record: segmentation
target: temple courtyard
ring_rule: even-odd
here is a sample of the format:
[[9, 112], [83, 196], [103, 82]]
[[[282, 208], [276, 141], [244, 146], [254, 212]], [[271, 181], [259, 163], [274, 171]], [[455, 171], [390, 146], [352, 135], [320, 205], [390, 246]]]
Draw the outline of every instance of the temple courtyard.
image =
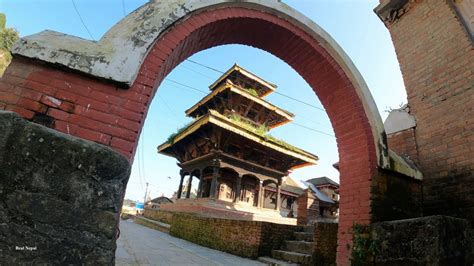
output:
[[116, 260], [116, 265], [243, 265], [266, 265], [253, 260], [243, 258], [219, 251], [211, 249], [171, 236], [166, 233], [151, 229], [135, 223], [131, 220], [121, 220], [120, 225], [121, 235], [117, 241]]

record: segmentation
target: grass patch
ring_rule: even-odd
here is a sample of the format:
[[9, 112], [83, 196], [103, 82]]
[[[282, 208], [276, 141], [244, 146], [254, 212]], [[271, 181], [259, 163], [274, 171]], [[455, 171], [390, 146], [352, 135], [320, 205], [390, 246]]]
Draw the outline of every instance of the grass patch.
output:
[[251, 123], [245, 120], [241, 117], [238, 115], [234, 114], [229, 117], [231, 121], [246, 129], [264, 138], [265, 140], [281, 146], [289, 150], [290, 150], [298, 152], [302, 151], [298, 148], [282, 140], [275, 137], [270, 134], [268, 134], [269, 129], [270, 128], [265, 125], [261, 125], [257, 127]]
[[176, 137], [177, 136], [184, 131], [195, 121], [200, 118], [196, 118], [196, 119], [188, 123], [187, 123], [176, 131], [176, 132], [173, 133], [167, 138], [166, 143], [171, 144], [173, 144], [173, 142]]
[[253, 88], [248, 88], [244, 89], [250, 94], [255, 97], [259, 97], [258, 92]]

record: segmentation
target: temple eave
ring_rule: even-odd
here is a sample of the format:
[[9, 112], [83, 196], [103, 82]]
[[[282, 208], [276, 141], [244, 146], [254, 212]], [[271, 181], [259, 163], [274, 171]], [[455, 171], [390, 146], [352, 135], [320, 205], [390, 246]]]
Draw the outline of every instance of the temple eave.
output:
[[278, 143], [240, 126], [230, 119], [210, 109], [208, 114], [198, 119], [177, 135], [169, 142], [161, 144], [158, 148], [158, 152], [171, 156], [173, 156], [173, 152], [169, 150], [173, 147], [172, 146], [196, 131], [203, 126], [207, 124], [213, 124], [223, 129], [239, 135], [249, 140], [267, 148], [274, 150], [285, 156], [293, 157], [302, 161], [306, 165], [312, 165], [317, 163], [318, 157], [305, 151], [299, 149], [283, 142]]

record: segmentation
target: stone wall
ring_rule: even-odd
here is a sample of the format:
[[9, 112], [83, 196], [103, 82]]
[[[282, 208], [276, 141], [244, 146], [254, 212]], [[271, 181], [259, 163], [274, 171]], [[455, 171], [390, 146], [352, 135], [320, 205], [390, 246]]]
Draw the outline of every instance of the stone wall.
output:
[[313, 260], [315, 265], [336, 265], [337, 236], [338, 227], [338, 223], [325, 223], [319, 222], [314, 224], [314, 249]]
[[174, 213], [172, 219], [170, 233], [172, 235], [210, 248], [219, 250], [243, 257], [254, 258], [265, 255], [269, 255], [272, 249], [280, 248], [284, 240], [292, 237], [292, 233], [297, 227], [295, 226], [253, 221], [244, 221], [202, 217], [186, 214], [182, 214]]
[[164, 211], [147, 208], [145, 208], [144, 212], [144, 216], [147, 218], [165, 223], [170, 224], [171, 224], [173, 213], [171, 212]]
[[424, 207], [424, 214], [444, 214], [468, 219], [472, 224], [474, 220], [474, 152], [474, 108], [472, 108], [474, 99], [474, 53], [473, 44], [464, 25], [453, 7], [458, 1], [404, 1], [408, 3], [399, 10], [387, 10], [386, 14], [392, 14], [388, 18], [382, 17], [390, 31], [402, 72], [407, 93], [410, 112], [416, 119], [415, 135], [420, 169], [424, 175], [423, 187]]
[[379, 170], [379, 174], [372, 178], [371, 204], [372, 214], [372, 222], [386, 221], [410, 218], [418, 217], [422, 216], [422, 182], [418, 180], [398, 174], [394, 172], [390, 171]]
[[124, 157], [104, 146], [64, 134], [24, 120], [13, 113], [0, 110], [0, 261], [6, 265], [29, 264], [79, 264], [110, 265], [114, 264], [117, 228], [122, 201], [130, 172], [130, 165]]
[[377, 223], [373, 224], [370, 231], [371, 235], [372, 250], [374, 251], [374, 263], [382, 265], [398, 265], [402, 264], [415, 265], [472, 265], [474, 260], [468, 256], [472, 243], [468, 232], [469, 224], [467, 220], [444, 216], [432, 216], [420, 218]]

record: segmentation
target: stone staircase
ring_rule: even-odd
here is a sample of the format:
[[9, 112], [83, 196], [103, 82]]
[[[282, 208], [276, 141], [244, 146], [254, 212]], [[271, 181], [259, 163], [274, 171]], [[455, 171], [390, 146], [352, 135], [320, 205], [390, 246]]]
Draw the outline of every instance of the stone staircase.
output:
[[300, 231], [293, 233], [293, 240], [289, 240], [284, 243], [282, 247], [278, 250], [272, 250], [271, 258], [267, 257], [260, 257], [259, 261], [267, 264], [268, 265], [311, 265], [312, 261], [313, 246], [314, 232], [314, 226], [302, 226]]

